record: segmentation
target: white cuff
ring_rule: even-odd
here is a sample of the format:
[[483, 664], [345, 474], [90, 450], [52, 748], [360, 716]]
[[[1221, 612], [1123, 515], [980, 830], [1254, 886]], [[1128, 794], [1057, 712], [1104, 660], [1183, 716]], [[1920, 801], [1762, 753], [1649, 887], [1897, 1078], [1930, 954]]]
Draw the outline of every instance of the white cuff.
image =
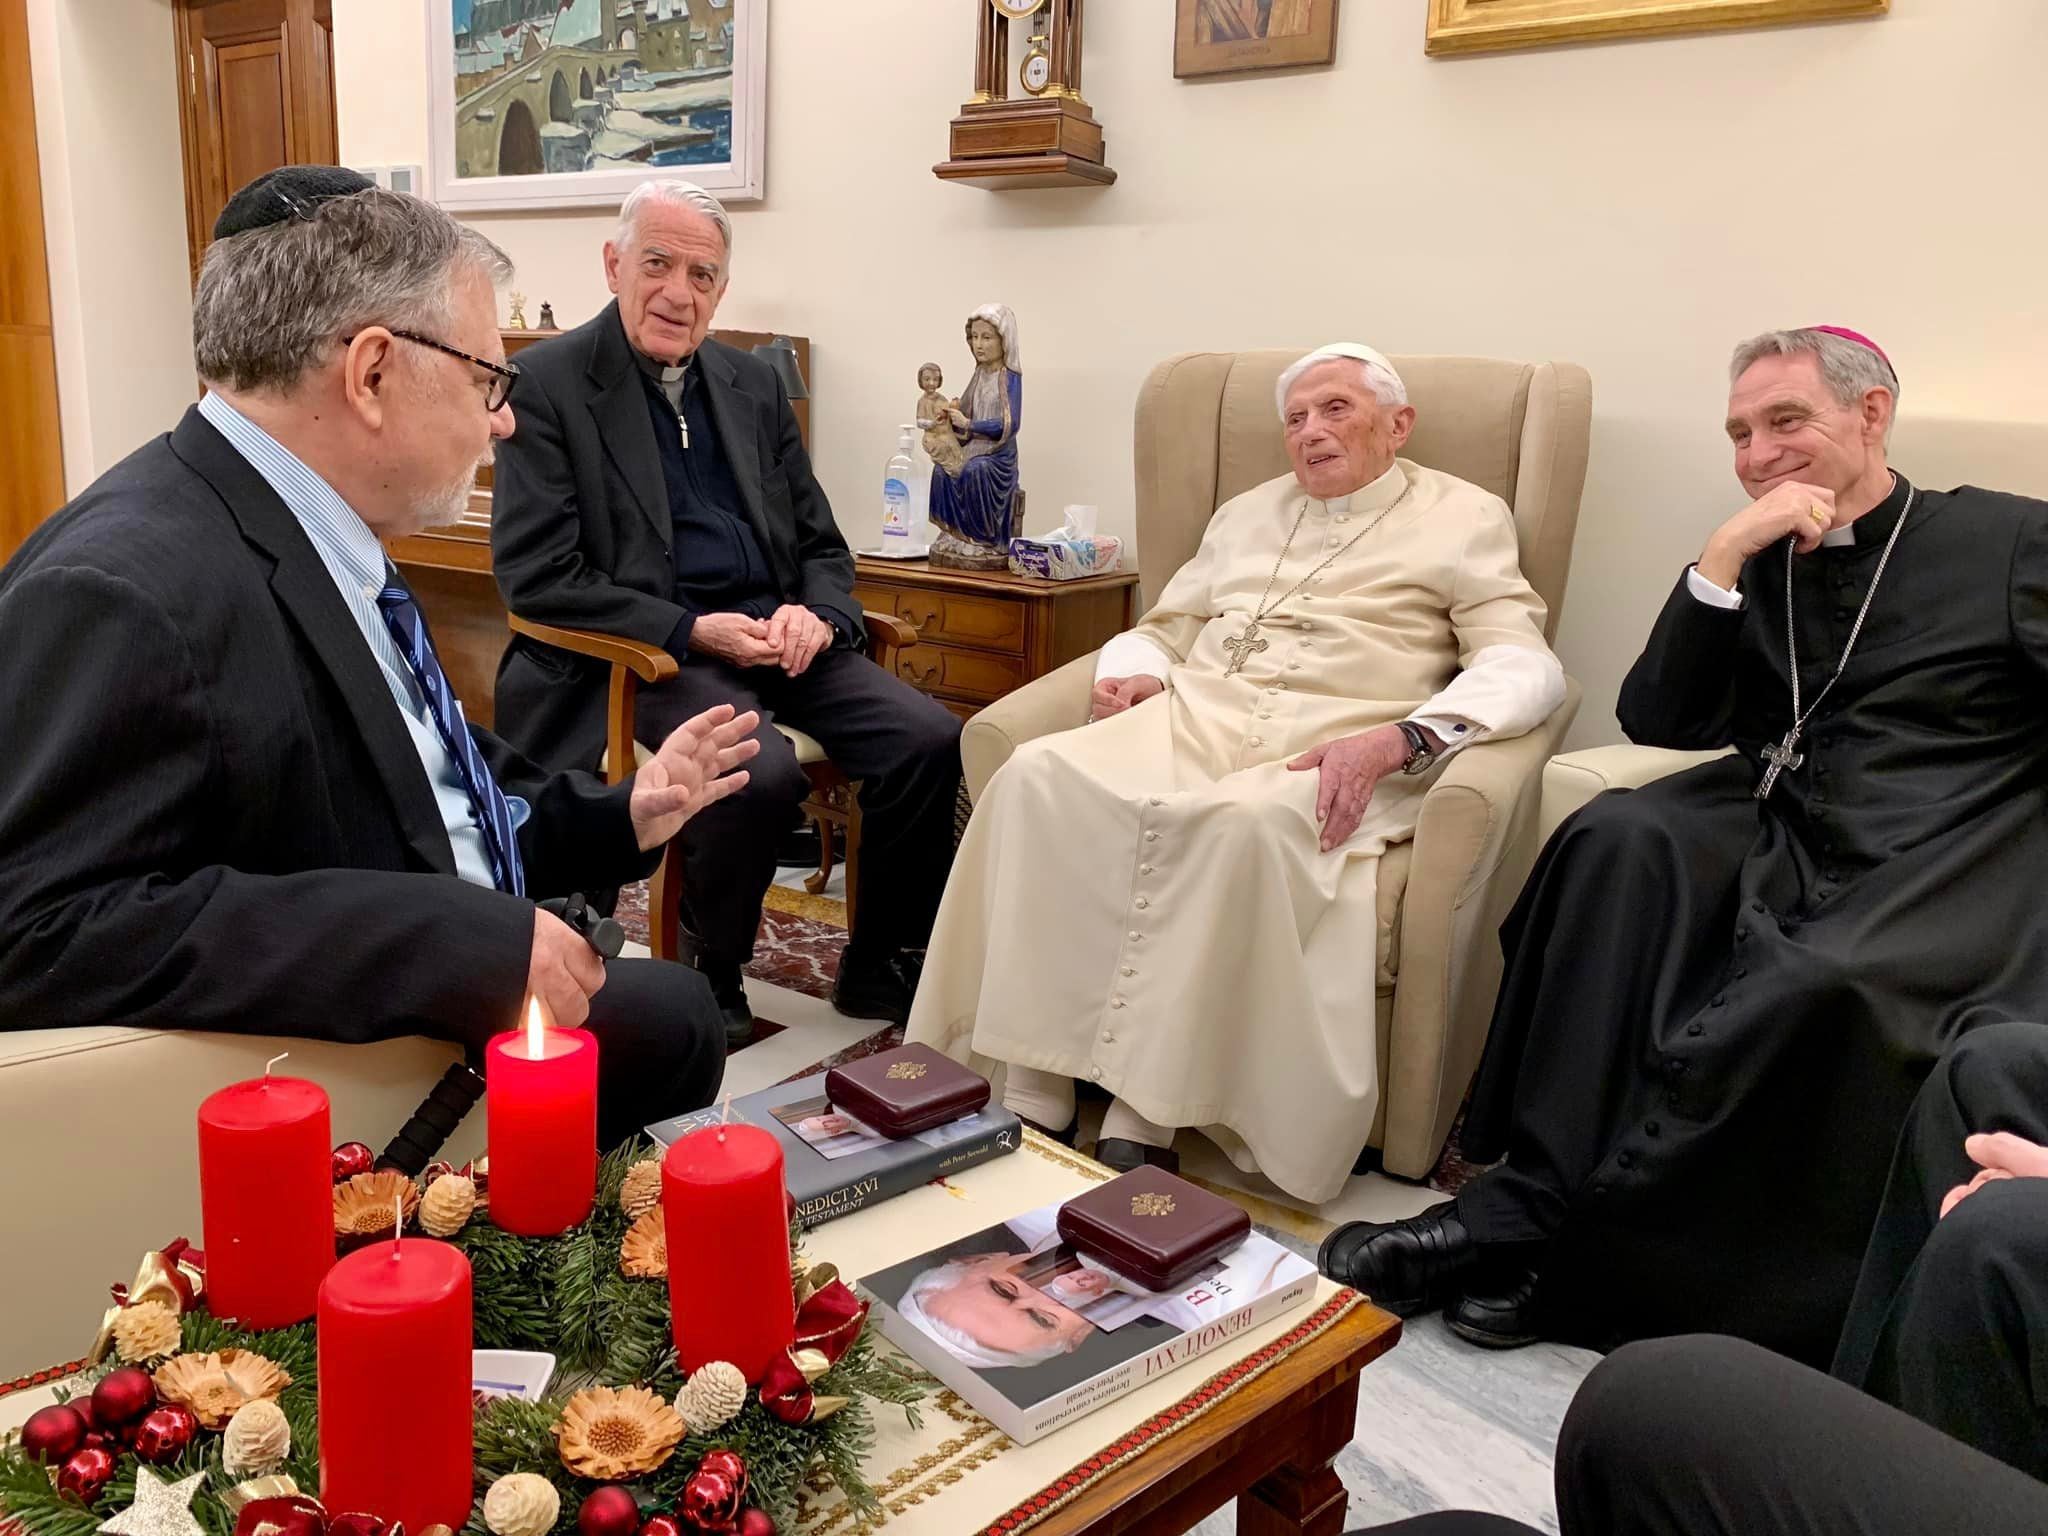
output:
[[1694, 598], [1713, 607], [1730, 610], [1741, 610], [1746, 607], [1746, 598], [1740, 593], [1723, 588], [1701, 575], [1696, 566], [1688, 567], [1687, 578], [1688, 589]]
[[1406, 717], [1409, 722], [1432, 733], [1444, 743], [1444, 750], [1438, 756], [1439, 762], [1485, 735], [1485, 728], [1477, 723], [1457, 716], [1434, 714], [1412, 714]]
[[1155, 641], [1134, 631], [1127, 631], [1118, 634], [1105, 643], [1098, 654], [1095, 682], [1143, 674], [1167, 682], [1173, 660]]

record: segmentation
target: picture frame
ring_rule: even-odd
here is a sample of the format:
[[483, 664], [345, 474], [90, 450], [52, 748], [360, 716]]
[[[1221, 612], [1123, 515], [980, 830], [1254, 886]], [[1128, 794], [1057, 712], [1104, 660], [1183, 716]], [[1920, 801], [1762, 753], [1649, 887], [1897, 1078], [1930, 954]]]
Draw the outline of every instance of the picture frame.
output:
[[[428, 193], [451, 212], [617, 206], [634, 187], [653, 176], [675, 176], [694, 181], [726, 202], [756, 201], [764, 195], [768, 0], [432, 0], [427, 6], [429, 89]], [[557, 40], [564, 26], [577, 36]]]
[[1330, 64], [1334, 61], [1339, 0], [1175, 0], [1174, 75], [1182, 79], [1249, 71]]
[[1443, 55], [1516, 49], [1563, 43], [1661, 35], [1881, 15], [1889, 10], [1890, 0], [1429, 0], [1425, 53]]

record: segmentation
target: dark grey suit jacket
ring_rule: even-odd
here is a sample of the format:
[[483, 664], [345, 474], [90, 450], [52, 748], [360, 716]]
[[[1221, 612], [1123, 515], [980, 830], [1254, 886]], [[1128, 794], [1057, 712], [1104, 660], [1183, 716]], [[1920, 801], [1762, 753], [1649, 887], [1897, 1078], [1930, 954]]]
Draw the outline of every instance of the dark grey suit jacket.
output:
[[[531, 901], [461, 881], [428, 778], [378, 665], [313, 546], [272, 488], [194, 408], [173, 431], [125, 459], [37, 530], [0, 573], [0, 965], [0, 1029], [111, 1023], [359, 1040], [402, 1035], [473, 1036], [478, 1018], [514, 1021], [526, 985], [534, 921]], [[656, 857], [638, 850], [623, 785], [615, 791], [580, 773], [548, 776], [486, 732], [474, 734], [504, 789], [533, 807], [519, 836], [531, 893], [541, 896], [612, 886], [645, 875]]]
[[[522, 376], [510, 396], [517, 428], [497, 449], [492, 525], [495, 573], [507, 607], [524, 618], [559, 627], [604, 631], [665, 648], [686, 612], [674, 599], [673, 523], [643, 380], [614, 303], [588, 323], [519, 353]], [[853, 599], [854, 562], [815, 476], [782, 384], [765, 361], [708, 338], [696, 354], [712, 416], [745, 508], [785, 600], [834, 615], [848, 635], [864, 636], [859, 604]], [[607, 667], [516, 636], [501, 660], [496, 689], [496, 729], [535, 761], [555, 767], [594, 768], [603, 752]]]

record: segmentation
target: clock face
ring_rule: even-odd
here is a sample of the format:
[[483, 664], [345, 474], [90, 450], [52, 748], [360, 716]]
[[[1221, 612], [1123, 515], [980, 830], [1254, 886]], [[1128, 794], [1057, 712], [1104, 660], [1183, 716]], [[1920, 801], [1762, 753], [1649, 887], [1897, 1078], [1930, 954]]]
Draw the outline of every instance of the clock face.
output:
[[1021, 81], [1026, 90], [1035, 95], [1043, 92], [1050, 84], [1050, 60], [1046, 53], [1034, 50], [1025, 57], [1020, 72]]
[[1047, 0], [989, 0], [998, 12], [1014, 20], [1021, 20], [1029, 17], [1042, 8]]

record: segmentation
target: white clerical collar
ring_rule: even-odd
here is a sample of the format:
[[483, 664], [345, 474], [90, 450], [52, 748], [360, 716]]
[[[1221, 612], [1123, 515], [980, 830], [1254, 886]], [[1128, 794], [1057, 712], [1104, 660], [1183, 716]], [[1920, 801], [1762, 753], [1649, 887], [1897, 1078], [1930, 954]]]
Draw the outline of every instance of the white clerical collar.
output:
[[1852, 546], [1856, 544], [1854, 523], [1829, 529], [1822, 537], [1821, 545], [1831, 547]]
[[1318, 507], [1330, 516], [1342, 516], [1352, 509], [1355, 502], [1362, 511], [1376, 510], [1392, 504], [1406, 487], [1406, 475], [1397, 459], [1380, 477], [1351, 493], [1321, 501], [1310, 498], [1311, 506]]

